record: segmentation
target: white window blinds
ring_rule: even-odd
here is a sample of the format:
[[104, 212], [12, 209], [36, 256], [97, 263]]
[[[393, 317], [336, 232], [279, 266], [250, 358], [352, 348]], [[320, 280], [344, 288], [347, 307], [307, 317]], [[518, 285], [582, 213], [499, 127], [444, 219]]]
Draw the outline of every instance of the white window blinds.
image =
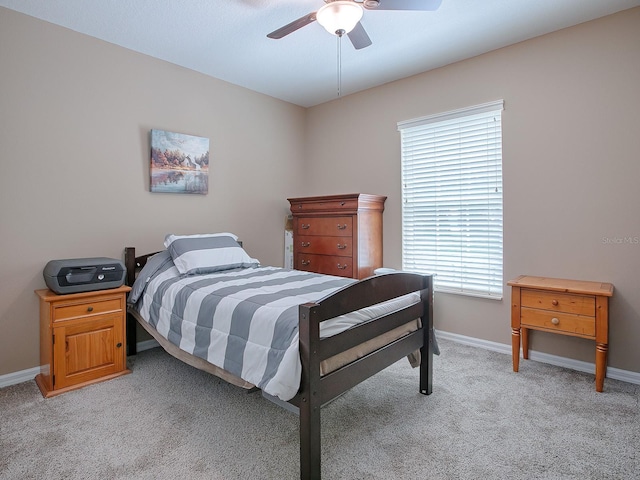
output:
[[494, 298], [502, 298], [503, 282], [503, 228], [502, 183], [501, 114], [504, 103], [500, 101], [398, 123], [398, 128], [401, 133], [403, 198], [403, 269], [434, 274], [435, 290]]

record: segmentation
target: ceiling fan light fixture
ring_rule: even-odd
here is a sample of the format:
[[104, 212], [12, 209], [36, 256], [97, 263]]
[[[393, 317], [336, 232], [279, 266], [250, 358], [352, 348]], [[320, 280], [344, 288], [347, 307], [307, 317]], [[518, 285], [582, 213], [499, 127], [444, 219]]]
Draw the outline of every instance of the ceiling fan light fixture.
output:
[[328, 3], [319, 9], [316, 14], [316, 20], [331, 34], [336, 35], [340, 35], [348, 33], [353, 30], [363, 16], [363, 11], [361, 6], [352, 1], [341, 1], [339, 0]]

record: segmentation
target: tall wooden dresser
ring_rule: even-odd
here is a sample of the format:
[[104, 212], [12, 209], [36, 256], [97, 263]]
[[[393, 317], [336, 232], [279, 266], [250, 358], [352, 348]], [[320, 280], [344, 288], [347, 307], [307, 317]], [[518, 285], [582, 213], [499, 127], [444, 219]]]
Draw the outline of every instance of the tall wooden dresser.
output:
[[383, 258], [382, 241], [382, 219], [386, 195], [353, 194], [295, 198], [289, 198], [293, 220], [293, 228], [294, 236], [293, 243], [294, 269], [360, 279], [373, 275], [374, 270], [381, 267]]

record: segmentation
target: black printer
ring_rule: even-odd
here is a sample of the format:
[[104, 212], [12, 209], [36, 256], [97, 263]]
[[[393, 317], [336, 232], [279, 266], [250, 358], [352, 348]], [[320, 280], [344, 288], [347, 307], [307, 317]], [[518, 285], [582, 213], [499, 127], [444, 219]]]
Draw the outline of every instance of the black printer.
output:
[[86, 258], [54, 260], [48, 262], [43, 271], [44, 280], [48, 288], [57, 294], [68, 294], [115, 288], [120, 287], [124, 282], [126, 274], [126, 269], [123, 262], [117, 259], [102, 257]]

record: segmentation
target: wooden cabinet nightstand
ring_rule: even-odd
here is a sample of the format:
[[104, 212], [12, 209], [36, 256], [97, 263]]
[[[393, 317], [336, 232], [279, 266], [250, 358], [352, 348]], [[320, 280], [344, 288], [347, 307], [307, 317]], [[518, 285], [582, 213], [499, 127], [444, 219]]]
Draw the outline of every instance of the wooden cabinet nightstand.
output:
[[523, 358], [528, 360], [528, 330], [532, 329], [591, 339], [596, 341], [596, 391], [602, 392], [605, 377], [608, 346], [608, 300], [613, 294], [613, 284], [607, 283], [528, 276], [521, 276], [507, 283], [512, 287], [512, 311], [511, 315], [513, 370], [518, 373], [519, 365], [520, 337], [522, 337]]
[[289, 198], [290, 208], [293, 215], [294, 241], [293, 252], [295, 269], [345, 277], [362, 279], [372, 275], [374, 270], [382, 266], [382, 217], [386, 196], [363, 194], [348, 194], [317, 197]]
[[126, 367], [126, 343], [125, 339], [126, 295], [131, 289], [127, 285], [120, 288], [74, 294], [58, 295], [47, 289], [36, 290], [40, 305], [40, 355], [41, 373], [36, 376], [36, 382], [44, 397], [50, 397], [71, 390], [126, 374], [131, 372]]

